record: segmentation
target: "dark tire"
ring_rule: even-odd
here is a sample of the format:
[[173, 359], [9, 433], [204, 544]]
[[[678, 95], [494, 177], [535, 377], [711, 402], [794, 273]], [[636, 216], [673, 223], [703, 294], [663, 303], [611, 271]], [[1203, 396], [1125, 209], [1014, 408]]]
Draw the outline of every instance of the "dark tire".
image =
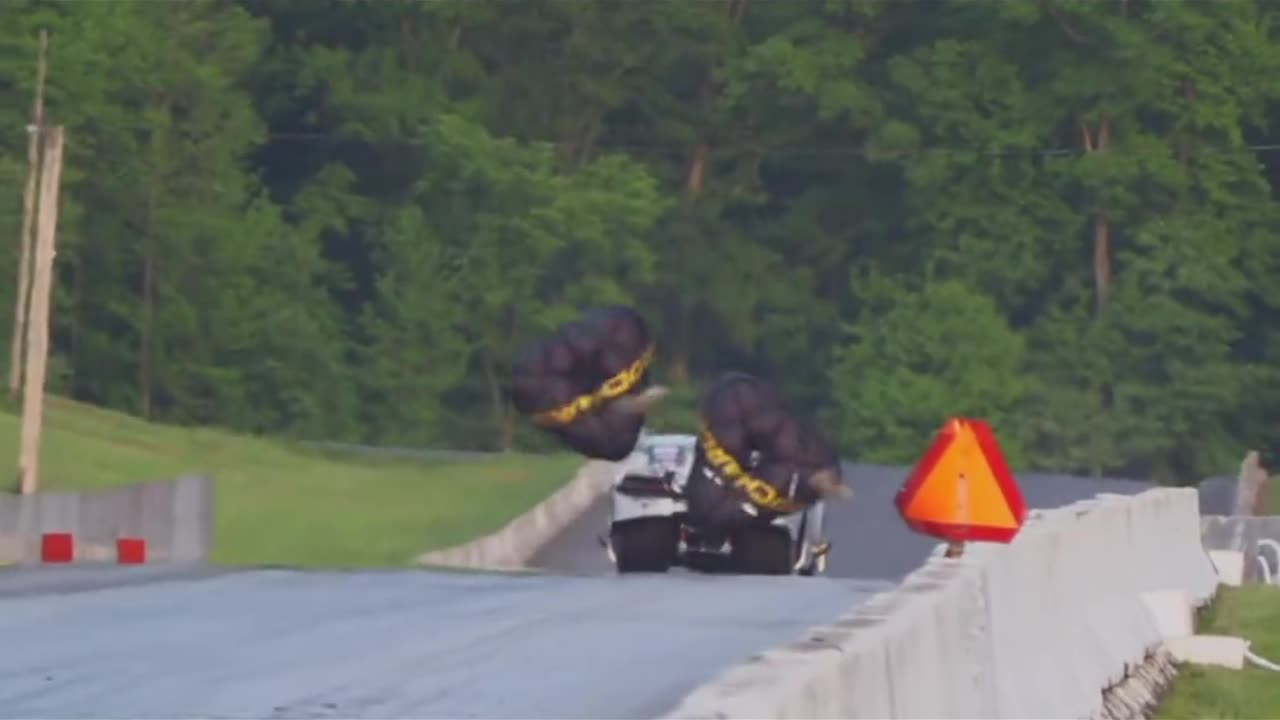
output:
[[742, 574], [787, 575], [792, 573], [794, 558], [791, 537], [785, 529], [773, 527], [744, 529], [734, 535], [731, 562], [735, 572]]
[[619, 573], [666, 573], [675, 562], [677, 550], [677, 524], [673, 518], [643, 518], [619, 522], [612, 526], [610, 534], [611, 543]]

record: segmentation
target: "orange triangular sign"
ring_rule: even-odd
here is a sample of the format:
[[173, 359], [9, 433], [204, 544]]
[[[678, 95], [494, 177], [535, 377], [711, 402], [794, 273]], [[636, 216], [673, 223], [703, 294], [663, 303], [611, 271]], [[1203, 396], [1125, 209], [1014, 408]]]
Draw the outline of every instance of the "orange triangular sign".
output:
[[1024, 523], [1026, 510], [1020, 491], [987, 424], [981, 421], [960, 418], [948, 420], [898, 493], [895, 503], [906, 524], [918, 532], [953, 542], [969, 541], [1010, 542]]

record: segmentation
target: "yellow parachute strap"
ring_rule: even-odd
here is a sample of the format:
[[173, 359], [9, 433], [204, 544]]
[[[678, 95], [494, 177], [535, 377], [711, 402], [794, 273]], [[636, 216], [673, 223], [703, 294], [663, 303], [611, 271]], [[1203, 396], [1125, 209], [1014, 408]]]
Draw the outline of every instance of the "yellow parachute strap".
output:
[[532, 415], [532, 422], [537, 425], [547, 427], [556, 427], [570, 424], [581, 415], [610, 400], [625, 394], [634, 388], [655, 357], [656, 347], [651, 343], [638, 359], [605, 381], [593, 392], [581, 395], [558, 407]]
[[725, 480], [730, 481], [734, 487], [744, 492], [751, 502], [761, 508], [789, 515], [805, 506], [786, 497], [770, 484], [746, 471], [731, 454], [726, 451], [711, 432], [703, 420], [700, 424], [700, 438], [707, 460]]

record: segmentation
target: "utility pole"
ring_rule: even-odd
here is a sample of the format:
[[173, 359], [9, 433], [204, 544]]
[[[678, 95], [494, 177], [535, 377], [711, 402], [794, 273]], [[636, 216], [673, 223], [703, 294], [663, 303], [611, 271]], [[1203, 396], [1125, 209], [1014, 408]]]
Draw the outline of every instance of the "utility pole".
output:
[[25, 386], [23, 392], [20, 451], [18, 471], [20, 492], [25, 495], [38, 490], [38, 472], [43, 415], [44, 393], [49, 340], [50, 304], [60, 188], [60, 178], [63, 161], [63, 127], [57, 126], [40, 131], [43, 146], [36, 231], [34, 275], [27, 329]]
[[15, 301], [9, 374], [9, 392], [11, 397], [16, 396], [22, 379], [23, 341], [31, 280], [31, 255], [38, 177], [40, 173], [40, 132], [44, 122], [44, 90], [47, 69], [46, 60], [48, 41], [47, 30], [41, 29], [39, 37], [35, 98], [32, 110], [31, 123], [28, 128], [28, 173], [23, 199], [23, 217], [20, 240], [20, 253], [17, 297]]

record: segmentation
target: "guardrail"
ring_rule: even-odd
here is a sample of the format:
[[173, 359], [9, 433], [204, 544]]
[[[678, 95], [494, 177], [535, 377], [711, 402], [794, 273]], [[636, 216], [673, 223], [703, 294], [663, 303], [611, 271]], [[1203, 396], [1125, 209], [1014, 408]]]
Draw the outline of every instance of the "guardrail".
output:
[[437, 448], [415, 448], [388, 446], [378, 446], [353, 443], [322, 441], [298, 441], [297, 446], [312, 450], [357, 455], [363, 455], [386, 458], [395, 458], [419, 460], [460, 461], [477, 461], [488, 460], [506, 455], [513, 456], [521, 456], [529, 454], [516, 452], [504, 453], [494, 451], [464, 450]]
[[188, 475], [173, 480], [137, 483], [132, 485], [101, 489], [36, 493], [32, 495], [0, 495], [0, 564], [29, 564], [41, 562], [45, 535], [67, 534], [74, 540], [74, 560], [109, 561], [115, 558], [120, 538], [142, 539], [145, 543], [147, 562], [197, 563], [208, 560], [213, 538], [213, 483], [208, 476]]
[[1206, 550], [1241, 553], [1243, 564], [1239, 567], [1240, 581], [1280, 584], [1280, 516], [1266, 515], [1266, 507], [1272, 481], [1257, 451], [1249, 451], [1242, 461], [1236, 478], [1220, 477], [1210, 478], [1200, 483], [1201, 541]]
[[1202, 542], [1206, 550], [1240, 552], [1244, 559], [1242, 581], [1248, 583], [1260, 582], [1280, 585], [1280, 516], [1212, 515], [1201, 518], [1201, 532]]

